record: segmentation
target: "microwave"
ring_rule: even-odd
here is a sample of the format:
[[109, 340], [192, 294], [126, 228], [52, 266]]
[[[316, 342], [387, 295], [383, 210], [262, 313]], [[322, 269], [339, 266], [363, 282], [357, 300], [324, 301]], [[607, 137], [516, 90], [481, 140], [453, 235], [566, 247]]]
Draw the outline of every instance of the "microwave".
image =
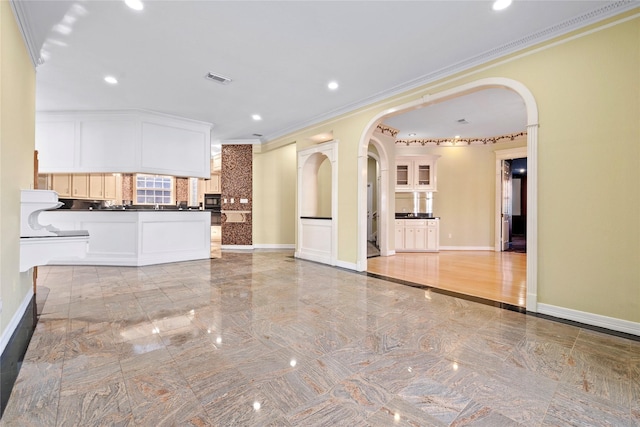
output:
[[204, 197], [204, 209], [217, 211], [221, 210], [221, 194], [205, 194]]

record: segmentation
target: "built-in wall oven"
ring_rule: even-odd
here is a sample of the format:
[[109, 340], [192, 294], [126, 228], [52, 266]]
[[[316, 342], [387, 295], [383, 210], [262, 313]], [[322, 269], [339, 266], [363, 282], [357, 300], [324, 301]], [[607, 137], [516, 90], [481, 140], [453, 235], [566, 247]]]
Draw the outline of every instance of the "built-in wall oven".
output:
[[211, 225], [221, 225], [221, 194], [216, 193], [214, 194], [204, 194], [204, 209], [211, 211]]

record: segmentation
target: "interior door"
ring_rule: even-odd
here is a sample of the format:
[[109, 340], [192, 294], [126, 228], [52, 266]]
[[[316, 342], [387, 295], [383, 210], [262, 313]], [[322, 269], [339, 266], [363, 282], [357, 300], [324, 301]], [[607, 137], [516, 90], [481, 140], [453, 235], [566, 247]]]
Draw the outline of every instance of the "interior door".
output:
[[511, 221], [512, 211], [512, 183], [511, 164], [511, 160], [502, 160], [502, 216], [501, 239], [501, 247], [502, 251], [508, 250], [510, 242]]
[[373, 196], [374, 198], [372, 184], [368, 182], [367, 187], [367, 238], [369, 241], [372, 240], [373, 232]]

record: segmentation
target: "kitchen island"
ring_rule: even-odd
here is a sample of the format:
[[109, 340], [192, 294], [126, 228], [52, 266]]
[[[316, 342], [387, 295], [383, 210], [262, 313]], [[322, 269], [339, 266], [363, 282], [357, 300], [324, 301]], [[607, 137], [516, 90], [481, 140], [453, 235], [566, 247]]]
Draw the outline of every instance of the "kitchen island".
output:
[[50, 224], [60, 229], [69, 230], [89, 230], [89, 246], [86, 258], [80, 259], [57, 258], [50, 261], [48, 265], [97, 265], [120, 266], [142, 266], [174, 262], [205, 259], [210, 259], [211, 234], [210, 229], [210, 212], [195, 210], [171, 210], [129, 209], [125, 210], [106, 209], [102, 210], [61, 210], [41, 212], [40, 217], [40, 224]]

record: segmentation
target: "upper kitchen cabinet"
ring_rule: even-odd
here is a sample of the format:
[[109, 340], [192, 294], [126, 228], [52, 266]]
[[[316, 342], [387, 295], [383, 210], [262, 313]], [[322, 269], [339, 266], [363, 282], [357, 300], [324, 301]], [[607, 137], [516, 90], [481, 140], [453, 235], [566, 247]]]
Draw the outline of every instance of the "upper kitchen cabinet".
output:
[[162, 114], [144, 111], [126, 110], [126, 111], [92, 112], [43, 112], [37, 114], [36, 133], [36, 146], [40, 155], [39, 170], [43, 173], [78, 173], [97, 172], [144, 173], [190, 177], [210, 178], [211, 156], [210, 138], [211, 124]]
[[396, 185], [395, 187], [397, 192], [416, 191], [437, 191], [436, 162], [439, 156], [431, 155], [423, 155], [421, 156], [398, 156], [396, 159]]

